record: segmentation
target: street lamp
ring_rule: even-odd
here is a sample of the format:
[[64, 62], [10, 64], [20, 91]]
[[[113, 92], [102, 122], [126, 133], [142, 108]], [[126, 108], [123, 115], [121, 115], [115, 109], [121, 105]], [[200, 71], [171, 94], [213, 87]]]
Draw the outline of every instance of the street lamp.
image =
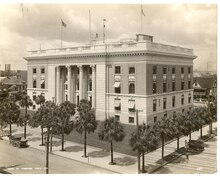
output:
[[[136, 119], [137, 133], [137, 144], [139, 141], [139, 125], [138, 112], [143, 112], [143, 110], [140, 110], [136, 109], [135, 111]], [[137, 152], [138, 151], [137, 159], [138, 161], [138, 174], [140, 174], [140, 152], [138, 148]]]

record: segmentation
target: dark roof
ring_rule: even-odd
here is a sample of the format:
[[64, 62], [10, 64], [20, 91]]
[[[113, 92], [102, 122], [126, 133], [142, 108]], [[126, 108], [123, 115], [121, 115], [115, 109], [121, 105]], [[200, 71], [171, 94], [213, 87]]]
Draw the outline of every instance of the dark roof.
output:
[[195, 77], [194, 79], [194, 83], [197, 82], [201, 87], [202, 88], [213, 88], [216, 78], [213, 76], [209, 76], [211, 77]]
[[7, 85], [22, 85], [26, 82], [24, 81], [20, 78], [18, 78], [14, 76], [12, 77], [8, 77], [4, 79], [0, 82], [2, 82], [2, 84]]

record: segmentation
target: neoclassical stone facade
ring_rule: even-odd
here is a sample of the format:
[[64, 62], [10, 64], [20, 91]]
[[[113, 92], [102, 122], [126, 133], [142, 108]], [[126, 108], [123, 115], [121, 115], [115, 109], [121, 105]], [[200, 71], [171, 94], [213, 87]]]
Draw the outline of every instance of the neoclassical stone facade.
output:
[[[176, 46], [161, 44], [153, 42], [153, 37], [144, 35], [142, 41], [139, 34], [138, 40], [123, 41], [115, 43], [110, 43], [63, 48], [34, 51], [29, 52], [24, 58], [28, 63], [28, 94], [33, 100], [38, 94], [43, 94], [47, 100], [53, 100], [58, 104], [67, 100], [73, 103], [78, 104], [81, 99], [86, 99], [90, 101], [95, 111], [97, 120], [103, 120], [109, 116], [114, 116], [123, 123], [130, 124], [135, 124], [135, 110], [142, 110], [139, 114], [140, 122], [152, 123], [164, 116], [171, 116], [175, 113], [185, 113], [193, 107], [192, 101], [193, 91], [192, 87], [193, 79], [193, 60], [197, 57], [193, 54], [193, 50]], [[38, 108], [34, 104], [33, 109]]]

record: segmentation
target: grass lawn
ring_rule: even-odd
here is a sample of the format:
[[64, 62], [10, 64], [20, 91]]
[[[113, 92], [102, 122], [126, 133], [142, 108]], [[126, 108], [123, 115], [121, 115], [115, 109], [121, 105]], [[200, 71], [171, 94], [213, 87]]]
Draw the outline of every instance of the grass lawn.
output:
[[[126, 136], [122, 142], [114, 142], [113, 144], [114, 148], [113, 148], [115, 152], [117, 152], [135, 156], [137, 155], [137, 152], [131, 150], [133, 149], [130, 147], [129, 140], [131, 136], [131, 133], [136, 130], [136, 126], [129, 125], [125, 125], [123, 124]], [[104, 149], [109, 150], [110, 150], [110, 144], [106, 141], [100, 141], [98, 137], [98, 130], [100, 122], [98, 122], [98, 127], [96, 131], [87, 135], [87, 143], [88, 145]], [[65, 135], [65, 140], [72, 141], [78, 143], [84, 144], [84, 135], [79, 134], [77, 131], [73, 130], [69, 135]], [[58, 136], [59, 138], [61, 137], [59, 136]]]

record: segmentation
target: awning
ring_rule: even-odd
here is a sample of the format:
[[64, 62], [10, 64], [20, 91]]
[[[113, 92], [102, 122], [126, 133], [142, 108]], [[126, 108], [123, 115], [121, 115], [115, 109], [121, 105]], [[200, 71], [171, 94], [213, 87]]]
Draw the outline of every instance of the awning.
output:
[[115, 108], [116, 107], [120, 107], [121, 102], [119, 101], [121, 100], [115, 100], [114, 103]]
[[45, 83], [45, 80], [41, 80], [40, 83], [41, 84]]
[[116, 88], [120, 87], [120, 82], [115, 82], [114, 85], [115, 89]]
[[128, 109], [134, 109], [135, 107], [135, 101], [129, 101], [128, 104]]

